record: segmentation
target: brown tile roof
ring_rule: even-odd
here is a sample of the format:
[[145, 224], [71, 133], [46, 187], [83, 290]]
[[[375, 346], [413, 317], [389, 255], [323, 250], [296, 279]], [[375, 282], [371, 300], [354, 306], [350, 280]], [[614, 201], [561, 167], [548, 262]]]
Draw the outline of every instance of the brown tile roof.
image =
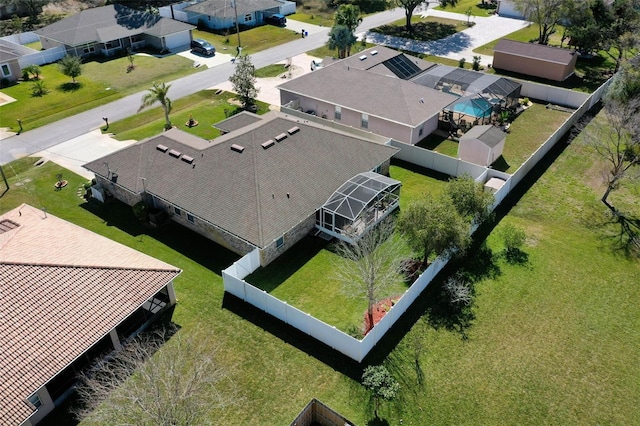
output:
[[567, 65], [571, 62], [576, 52], [575, 50], [554, 47], [532, 43], [521, 42], [503, 39], [498, 42], [494, 48], [494, 52], [498, 52], [516, 56], [536, 59], [549, 62]]
[[[395, 148], [368, 141], [315, 124], [271, 113], [258, 122], [214, 140], [207, 149], [195, 150], [179, 142], [182, 131], [175, 129], [129, 147], [87, 164], [85, 168], [106, 178], [108, 171], [105, 162], [113, 169], [118, 168], [118, 184], [135, 192], [143, 191], [141, 177], [145, 177], [146, 191], [167, 200], [194, 215], [226, 230], [258, 247], [264, 247], [314, 213], [339, 186], [358, 173], [371, 170], [395, 154]], [[195, 159], [193, 164], [188, 164], [156, 149], [158, 143]], [[265, 150], [261, 144], [283, 133], [288, 136]], [[241, 154], [230, 148], [234, 144], [245, 148]], [[286, 131], [297, 126], [299, 131], [291, 135]]]
[[[98, 341], [180, 273], [176, 268], [86, 230], [27, 205], [23, 205], [1, 216], [0, 220], [8, 219], [20, 225], [3, 233], [0, 242], [0, 343], [2, 354], [0, 358], [0, 424], [20, 424], [32, 414], [34, 410], [24, 401], [32, 394]], [[70, 253], [61, 255], [61, 249]]]
[[316, 99], [381, 118], [411, 126], [418, 126], [456, 100], [456, 96], [445, 93], [402, 79], [364, 70], [356, 69], [346, 66], [341, 61], [281, 84], [279, 88], [298, 95]]

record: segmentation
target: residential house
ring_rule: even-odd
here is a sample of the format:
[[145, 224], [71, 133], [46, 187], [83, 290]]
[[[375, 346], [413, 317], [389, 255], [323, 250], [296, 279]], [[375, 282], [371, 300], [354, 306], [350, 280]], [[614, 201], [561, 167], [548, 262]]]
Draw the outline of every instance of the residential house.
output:
[[535, 43], [528, 43], [502, 39], [497, 44], [494, 48], [493, 68], [515, 72], [526, 75], [543, 78], [556, 81], [562, 81], [571, 76], [574, 72], [579, 54], [574, 50], [548, 46]]
[[27, 48], [23, 48], [23, 47], [14, 43], [0, 39], [0, 79], [2, 82], [0, 86], [1, 87], [16, 83], [21, 76], [21, 68], [19, 64], [19, 59]]
[[105, 6], [87, 9], [35, 31], [39, 36], [43, 48], [47, 49], [58, 46], [64, 46], [68, 54], [82, 57], [94, 55], [110, 56], [120, 51], [129, 49], [136, 50], [146, 47], [161, 51], [170, 51], [190, 45], [192, 25], [162, 17], [151, 13], [135, 10], [119, 4], [113, 4]]
[[506, 139], [506, 133], [495, 126], [491, 125], [479, 125], [473, 127], [466, 133], [460, 137], [458, 147], [458, 158], [468, 162], [484, 166], [489, 166], [497, 160], [502, 154]]
[[2, 378], [0, 385], [0, 425], [35, 425], [70, 394], [78, 373], [105, 354], [121, 348], [121, 342], [143, 328], [152, 320], [176, 303], [173, 280], [182, 272], [177, 268], [56, 217], [45, 211], [24, 204], [0, 216], [0, 337]]
[[272, 112], [243, 127], [237, 128], [238, 118], [232, 119], [236, 124], [222, 123], [217, 126], [233, 130], [212, 141], [199, 138], [178, 129], [173, 129], [91, 162], [83, 166], [95, 174], [99, 189], [107, 199], [113, 197], [130, 205], [143, 201], [155, 209], [169, 213], [172, 220], [243, 256], [259, 247], [261, 264], [266, 265], [292, 246], [316, 227], [316, 214], [337, 188], [359, 173], [373, 171], [387, 174], [390, 159], [398, 149], [374, 141], [374, 137], [364, 138], [305, 120]]
[[236, 27], [236, 17], [238, 25], [251, 27], [264, 24], [266, 17], [276, 14], [288, 15], [296, 12], [296, 3], [284, 0], [247, 0], [237, 3], [232, 0], [197, 0], [183, 2], [160, 8], [160, 15], [165, 17], [174, 19], [214, 30], [221, 30]]
[[368, 131], [406, 143], [415, 144], [437, 129], [439, 114], [447, 106], [456, 100], [457, 96], [417, 84], [409, 80], [435, 65], [416, 58], [412, 58], [393, 50], [379, 46], [364, 51], [351, 57], [331, 63], [313, 72], [279, 85], [281, 105], [313, 114], [349, 126]]

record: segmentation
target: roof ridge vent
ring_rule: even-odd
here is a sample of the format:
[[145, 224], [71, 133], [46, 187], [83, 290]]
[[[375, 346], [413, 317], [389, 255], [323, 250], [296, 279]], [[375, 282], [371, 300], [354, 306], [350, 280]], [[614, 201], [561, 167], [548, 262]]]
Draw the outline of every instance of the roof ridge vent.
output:
[[275, 141], [280, 142], [288, 137], [286, 133], [282, 133], [274, 137]]
[[267, 141], [262, 143], [261, 145], [265, 150], [274, 145], [275, 143], [276, 142], [272, 139], [271, 139]]
[[171, 149], [173, 150], [169, 150], [168, 154], [173, 157], [178, 158], [181, 156], [181, 153], [178, 151]]
[[168, 147], [164, 145], [160, 144], [159, 143], [156, 147], [156, 149], [164, 153], [166, 153], [168, 149]]
[[245, 148], [243, 146], [236, 144], [232, 144], [231, 146], [231, 150], [235, 151], [239, 153], [241, 153], [243, 152]]
[[370, 52], [370, 56], [371, 55], [373, 56], [378, 54], [378, 51], [377, 50], [373, 50]]
[[300, 131], [300, 128], [297, 126], [295, 126], [291, 128], [286, 131], [290, 134], [288, 135], [292, 135]]
[[181, 160], [189, 164], [192, 164], [194, 160], [194, 158], [190, 156], [186, 155], [183, 155], [181, 158]]

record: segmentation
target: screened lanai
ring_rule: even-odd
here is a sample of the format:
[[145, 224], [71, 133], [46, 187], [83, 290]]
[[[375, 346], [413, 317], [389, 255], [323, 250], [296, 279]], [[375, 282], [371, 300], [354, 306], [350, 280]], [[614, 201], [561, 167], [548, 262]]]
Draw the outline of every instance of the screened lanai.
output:
[[334, 192], [324, 204], [316, 213], [316, 227], [326, 233], [342, 240], [353, 243], [369, 229], [398, 207], [401, 182], [374, 172], [365, 172], [357, 175], [350, 179]]
[[488, 124], [491, 120], [492, 112], [498, 113], [502, 110], [517, 107], [521, 89], [521, 84], [507, 78], [475, 71], [443, 65], [439, 65], [421, 74], [411, 81], [418, 84], [461, 97], [444, 109], [440, 118], [441, 123], [451, 123], [456, 127], [468, 127], [478, 124]]

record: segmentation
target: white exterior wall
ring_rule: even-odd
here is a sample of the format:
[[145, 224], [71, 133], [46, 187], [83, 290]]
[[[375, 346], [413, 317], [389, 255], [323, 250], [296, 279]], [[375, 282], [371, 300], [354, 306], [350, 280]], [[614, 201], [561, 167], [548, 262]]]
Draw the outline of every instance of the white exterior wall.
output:
[[191, 30], [170, 35], [165, 37], [165, 46], [167, 50], [172, 50], [189, 45], [191, 40]]

